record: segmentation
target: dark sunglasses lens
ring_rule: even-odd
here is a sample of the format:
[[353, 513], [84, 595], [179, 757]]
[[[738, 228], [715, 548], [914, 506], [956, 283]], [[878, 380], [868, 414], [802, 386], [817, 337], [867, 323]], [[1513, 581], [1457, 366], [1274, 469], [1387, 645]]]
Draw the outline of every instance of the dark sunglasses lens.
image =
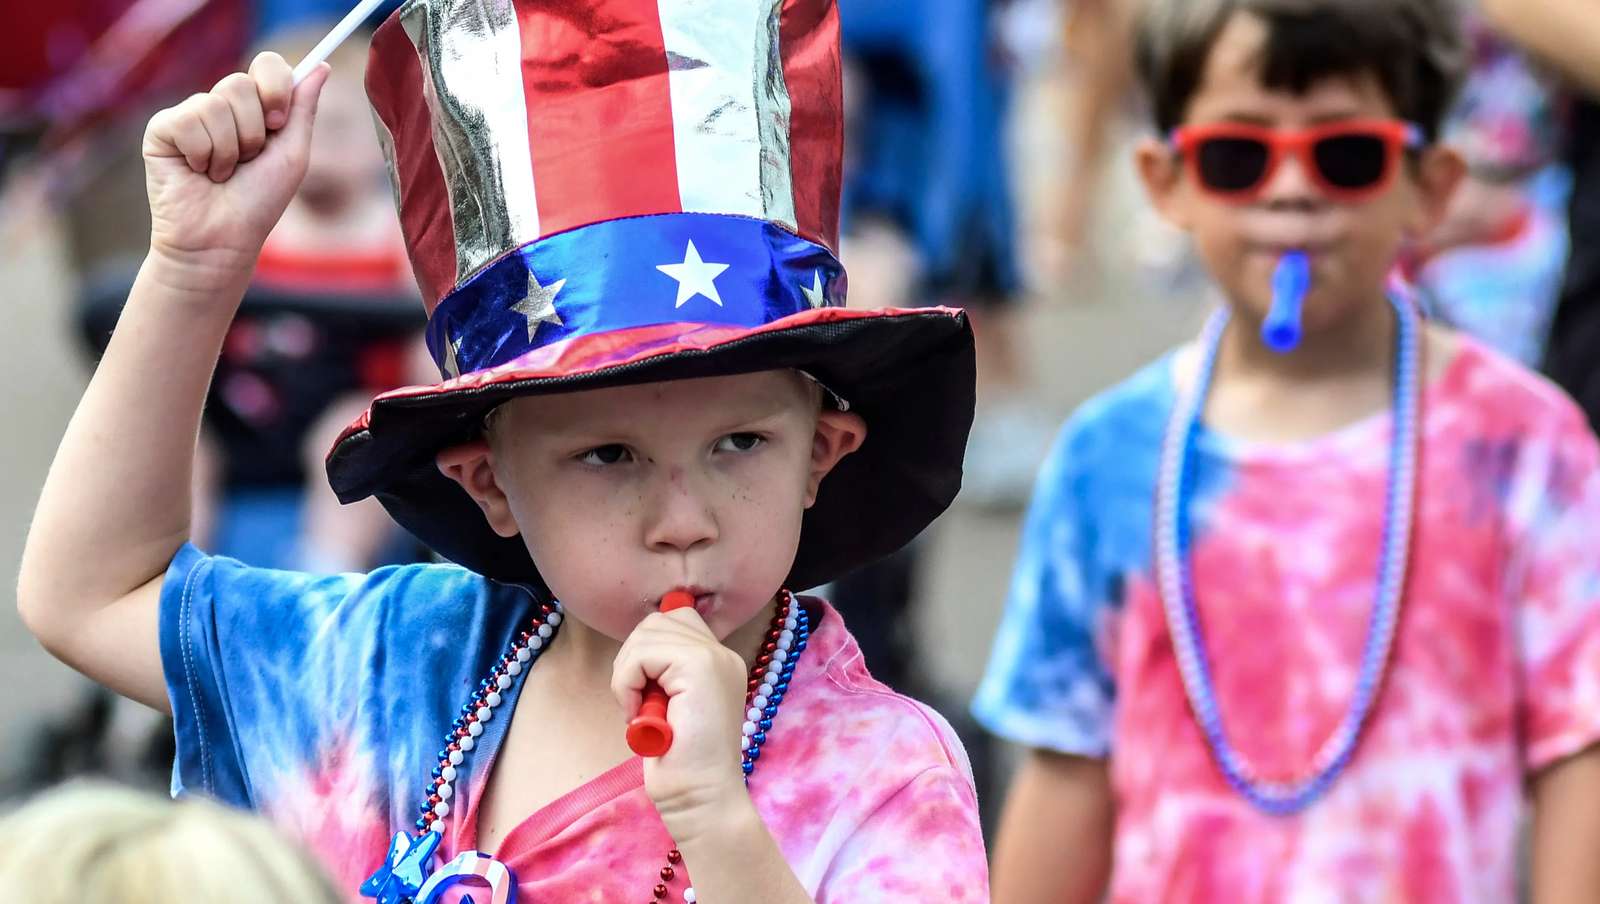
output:
[[1324, 179], [1333, 187], [1350, 190], [1369, 188], [1379, 183], [1383, 178], [1387, 163], [1387, 147], [1384, 139], [1376, 135], [1351, 134], [1326, 138], [1316, 142], [1313, 149], [1316, 164]]
[[1255, 187], [1264, 178], [1271, 153], [1264, 142], [1246, 138], [1211, 138], [1199, 143], [1196, 153], [1197, 169], [1203, 182], [1211, 189], [1222, 192], [1242, 192]]

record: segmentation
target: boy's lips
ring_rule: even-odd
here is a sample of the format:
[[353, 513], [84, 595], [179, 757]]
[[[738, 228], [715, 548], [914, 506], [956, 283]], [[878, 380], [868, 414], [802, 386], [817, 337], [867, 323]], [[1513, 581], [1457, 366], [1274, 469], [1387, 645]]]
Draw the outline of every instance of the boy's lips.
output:
[[1336, 244], [1343, 230], [1338, 222], [1327, 216], [1288, 215], [1268, 212], [1250, 217], [1240, 234], [1251, 250], [1280, 253], [1292, 250], [1302, 250], [1311, 253], [1328, 250]]
[[1328, 253], [1335, 247], [1332, 243], [1307, 241], [1297, 242], [1271, 241], [1267, 242], [1252, 242], [1246, 247], [1250, 253], [1268, 257], [1274, 260], [1280, 259], [1283, 255], [1293, 252], [1302, 252], [1310, 256], [1314, 262], [1317, 257]]
[[688, 585], [674, 588], [673, 592], [687, 593], [694, 598], [694, 609], [703, 615], [707, 612], [715, 597], [715, 591], [698, 585]]

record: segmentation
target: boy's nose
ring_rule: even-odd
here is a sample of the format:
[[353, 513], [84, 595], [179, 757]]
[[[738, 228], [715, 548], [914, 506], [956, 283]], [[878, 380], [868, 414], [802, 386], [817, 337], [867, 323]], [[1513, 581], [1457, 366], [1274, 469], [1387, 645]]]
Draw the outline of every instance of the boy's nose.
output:
[[1260, 202], [1270, 204], [1300, 204], [1317, 203], [1325, 200], [1320, 189], [1308, 170], [1308, 163], [1297, 154], [1286, 154], [1268, 180], [1259, 197]]
[[704, 493], [697, 492], [691, 480], [681, 472], [664, 477], [656, 488], [645, 535], [645, 544], [652, 550], [664, 552], [684, 552], [715, 541], [718, 537], [717, 521]]

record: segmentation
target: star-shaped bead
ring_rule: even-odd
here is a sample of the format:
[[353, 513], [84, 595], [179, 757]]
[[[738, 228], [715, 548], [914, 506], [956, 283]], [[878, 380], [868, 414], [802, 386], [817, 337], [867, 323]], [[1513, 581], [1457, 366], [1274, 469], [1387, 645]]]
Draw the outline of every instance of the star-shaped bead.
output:
[[826, 303], [826, 294], [822, 284], [820, 270], [815, 270], [812, 284], [809, 288], [802, 283], [800, 289], [813, 309], [823, 307]]
[[419, 891], [431, 869], [431, 860], [442, 838], [441, 833], [429, 830], [414, 838], [403, 832], [395, 834], [386, 861], [361, 885], [359, 892], [364, 897], [376, 898], [377, 904], [402, 904], [409, 901]]
[[512, 310], [523, 315], [527, 323], [528, 342], [532, 342], [540, 324], [547, 323], [562, 327], [563, 321], [553, 303], [567, 281], [565, 277], [547, 286], [541, 286], [536, 275], [529, 270], [527, 294], [523, 299], [512, 306]]
[[702, 259], [692, 240], [687, 245], [683, 263], [658, 265], [657, 269], [679, 282], [675, 306], [681, 308], [686, 302], [697, 296], [703, 295], [719, 306], [723, 304], [714, 281], [717, 276], [729, 268], [729, 264], [707, 262]]

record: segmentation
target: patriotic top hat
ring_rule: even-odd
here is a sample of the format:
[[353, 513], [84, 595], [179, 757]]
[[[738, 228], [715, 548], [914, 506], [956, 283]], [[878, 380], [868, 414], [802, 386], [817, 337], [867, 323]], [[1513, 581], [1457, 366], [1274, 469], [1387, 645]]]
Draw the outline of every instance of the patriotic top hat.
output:
[[830, 580], [903, 546], [945, 509], [956, 493], [975, 401], [971, 327], [959, 310], [846, 310], [844, 272], [836, 257], [842, 130], [838, 13], [832, 0], [409, 0], [375, 32], [366, 83], [391, 165], [406, 241], [429, 315], [426, 338], [444, 381], [385, 393], [341, 436], [326, 462], [333, 488], [345, 503], [375, 494], [397, 520], [440, 553], [494, 579], [539, 580], [522, 540], [497, 537], [465, 492], [434, 467], [439, 450], [478, 436], [486, 413], [513, 396], [786, 368], [804, 370], [859, 412], [869, 424], [866, 442], [827, 478], [806, 518], [789, 585], [800, 589]]

